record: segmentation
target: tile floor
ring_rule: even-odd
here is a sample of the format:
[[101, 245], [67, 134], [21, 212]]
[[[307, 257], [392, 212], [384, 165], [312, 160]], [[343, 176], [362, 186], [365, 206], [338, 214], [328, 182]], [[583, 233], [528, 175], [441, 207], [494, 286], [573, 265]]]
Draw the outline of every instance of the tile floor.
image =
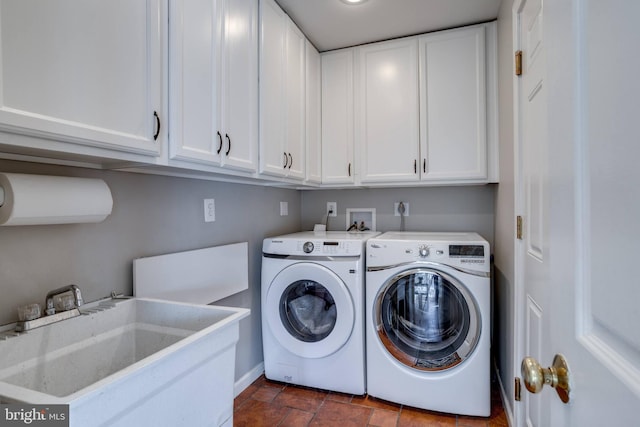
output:
[[497, 383], [492, 383], [492, 412], [489, 418], [463, 416], [427, 411], [396, 404], [371, 397], [345, 394], [304, 387], [294, 386], [268, 380], [263, 375], [240, 394], [234, 401], [234, 427], [290, 427], [358, 427], [371, 426], [388, 427], [447, 426], [470, 427], [509, 427], [498, 390]]

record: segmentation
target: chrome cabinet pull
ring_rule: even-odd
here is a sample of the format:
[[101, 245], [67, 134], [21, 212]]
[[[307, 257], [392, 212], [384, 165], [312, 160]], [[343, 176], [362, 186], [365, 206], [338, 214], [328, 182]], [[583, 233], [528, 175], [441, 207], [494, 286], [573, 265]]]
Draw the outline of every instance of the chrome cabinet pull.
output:
[[293, 162], [291, 153], [288, 154], [289, 158], [289, 164], [288, 169], [291, 169]]
[[284, 164], [283, 168], [286, 169], [288, 164], [288, 159], [287, 154], [286, 152], [282, 153], [284, 154]]

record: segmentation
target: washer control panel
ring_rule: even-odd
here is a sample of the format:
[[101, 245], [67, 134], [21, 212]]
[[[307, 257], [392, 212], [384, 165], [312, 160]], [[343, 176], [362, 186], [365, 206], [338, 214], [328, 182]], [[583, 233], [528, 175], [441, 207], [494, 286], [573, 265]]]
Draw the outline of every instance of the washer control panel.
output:
[[360, 253], [360, 250], [355, 250], [361, 246], [361, 243], [349, 241], [331, 240], [323, 240], [319, 241], [299, 241], [296, 249], [306, 254], [322, 256], [339, 256], [356, 255]]

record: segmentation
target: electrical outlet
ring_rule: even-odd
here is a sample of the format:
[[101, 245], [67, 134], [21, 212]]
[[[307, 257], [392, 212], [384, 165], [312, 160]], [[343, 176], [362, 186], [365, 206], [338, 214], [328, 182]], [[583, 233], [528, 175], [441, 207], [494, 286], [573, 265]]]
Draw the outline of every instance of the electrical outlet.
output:
[[328, 215], [335, 218], [337, 215], [337, 202], [327, 202], [327, 213], [332, 212]]
[[284, 201], [281, 201], [280, 204], [280, 216], [288, 216], [288, 202]]
[[213, 199], [204, 199], [204, 221], [207, 222], [211, 222], [215, 221], [215, 200]]
[[[409, 217], [409, 203], [407, 202], [403, 202], [405, 210], [404, 208], [404, 211], [403, 216], [407, 217], [408, 215]], [[398, 208], [400, 202], [395, 202], [394, 205], [394, 216], [401, 216], [399, 211]]]

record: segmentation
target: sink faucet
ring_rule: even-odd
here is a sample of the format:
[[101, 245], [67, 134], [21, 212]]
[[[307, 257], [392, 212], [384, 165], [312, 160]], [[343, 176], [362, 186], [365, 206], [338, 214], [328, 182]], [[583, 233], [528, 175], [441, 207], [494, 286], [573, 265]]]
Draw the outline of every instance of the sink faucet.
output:
[[71, 284], [51, 291], [47, 293], [45, 306], [46, 308], [46, 313], [49, 315], [55, 313], [55, 310], [53, 300], [54, 296], [67, 292], [71, 291], [74, 298], [75, 308], [79, 308], [83, 303], [83, 301], [80, 290], [76, 285]]

